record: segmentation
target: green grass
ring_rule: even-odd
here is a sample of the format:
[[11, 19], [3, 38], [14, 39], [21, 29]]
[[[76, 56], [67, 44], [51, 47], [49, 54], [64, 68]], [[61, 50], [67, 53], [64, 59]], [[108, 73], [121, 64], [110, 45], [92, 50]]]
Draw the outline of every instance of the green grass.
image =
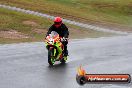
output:
[[100, 32], [92, 30], [87, 29], [80, 27], [72, 25], [67, 24], [69, 28], [70, 34], [70, 38], [77, 39], [88, 38], [92, 38], [105, 37], [116, 36], [114, 35], [118, 36], [115, 34], [103, 32]]
[[0, 38], [0, 44], [6, 44], [17, 43], [26, 42], [30, 42], [34, 40], [31, 39], [20, 39], [22, 40], [16, 39], [10, 39], [4, 38]]
[[105, 23], [105, 22], [113, 24], [120, 24], [125, 26], [132, 27], [132, 0], [1, 0], [0, 3], [10, 5], [19, 7], [33, 10], [45, 13], [52, 15], [59, 16], [57, 15], [62, 16], [62, 17], [84, 22], [92, 22]]
[[[41, 41], [45, 36], [45, 34], [38, 34], [32, 31], [32, 30], [36, 28], [40, 29], [47, 30], [49, 26], [50, 26], [52, 22], [50, 20], [43, 18], [31, 15], [29, 15], [19, 12], [11, 11], [6, 9], [0, 8], [0, 31], [15, 30], [19, 32], [23, 33], [29, 36], [33, 37], [33, 40], [32, 38], [30, 39], [31, 38], [27, 39], [6, 39], [0, 38], [0, 43], [5, 43], [9, 42], [10, 43], [16, 42], [20, 42], [35, 41]], [[23, 21], [32, 21], [37, 23], [37, 26], [34, 26], [23, 24]]]
[[[36, 16], [23, 13], [9, 10], [2, 8], [0, 8], [0, 31], [15, 30], [19, 32], [23, 33], [29, 36], [31, 38], [25, 39], [16, 39], [2, 38], [1, 36], [0, 41], [0, 43], [4, 44], [5, 43], [11, 43], [26, 42], [43, 41], [43, 40], [45, 36], [46, 32], [50, 25], [52, 25], [53, 22], [51, 20], [44, 18]], [[106, 36], [112, 35], [108, 33], [99, 32], [91, 30], [83, 29], [83, 28], [68, 24], [65, 24], [69, 27], [70, 33], [70, 38], [86, 38], [91, 37], [89, 38]], [[36, 23], [37, 25], [34, 26], [25, 24], [23, 22], [26, 21], [32, 21]], [[41, 29], [45, 30], [45, 33], [41, 34], [39, 34], [33, 31], [35, 29]]]

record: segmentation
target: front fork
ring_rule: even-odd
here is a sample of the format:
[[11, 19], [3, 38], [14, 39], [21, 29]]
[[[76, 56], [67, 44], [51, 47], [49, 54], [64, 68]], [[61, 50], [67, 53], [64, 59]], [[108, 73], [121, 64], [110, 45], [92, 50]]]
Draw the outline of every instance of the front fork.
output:
[[57, 48], [58, 50], [58, 55], [56, 55], [57, 51], [56, 48], [52, 47], [48, 48], [51, 50], [52, 48], [53, 50], [52, 54], [53, 52], [53, 56], [55, 60], [59, 60], [60, 56], [62, 53], [62, 52], [61, 48]]
[[62, 48], [61, 47], [57, 47], [58, 52], [57, 59], [58, 61], [61, 56], [62, 54]]
[[[60, 57], [63, 52], [62, 48], [61, 47], [57, 47], [57, 49], [53, 47], [50, 47], [49, 49], [54, 49], [52, 53], [53, 53], [53, 57], [54, 56], [56, 60], [59, 60]], [[56, 55], [56, 54], [58, 50], [58, 55]], [[48, 47], [46, 47], [47, 49], [48, 49]]]
[[53, 56], [56, 56], [56, 49], [54, 48]]

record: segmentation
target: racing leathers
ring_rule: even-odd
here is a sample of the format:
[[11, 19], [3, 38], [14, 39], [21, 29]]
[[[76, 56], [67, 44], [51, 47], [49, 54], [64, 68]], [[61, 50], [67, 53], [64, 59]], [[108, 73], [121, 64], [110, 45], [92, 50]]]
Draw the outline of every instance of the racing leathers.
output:
[[68, 29], [65, 24], [62, 23], [59, 27], [56, 27], [54, 23], [49, 29], [46, 36], [47, 36], [53, 31], [57, 32], [59, 35], [61, 37], [67, 39], [65, 41], [62, 41], [62, 43], [64, 46], [64, 56], [68, 56], [68, 52], [67, 47], [68, 42], [67, 37], [68, 39], [69, 33]]

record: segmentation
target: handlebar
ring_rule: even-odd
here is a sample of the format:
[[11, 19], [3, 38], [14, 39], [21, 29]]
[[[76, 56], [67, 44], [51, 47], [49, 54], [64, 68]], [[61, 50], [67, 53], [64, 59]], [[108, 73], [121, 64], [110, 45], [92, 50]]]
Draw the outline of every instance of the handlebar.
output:
[[[60, 41], [63, 42], [68, 41], [68, 38], [63, 37], [59, 37]], [[48, 37], [47, 35], [45, 39], [49, 38]]]
[[68, 38], [62, 37], [64, 38], [60, 38], [60, 41], [63, 42], [68, 41]]

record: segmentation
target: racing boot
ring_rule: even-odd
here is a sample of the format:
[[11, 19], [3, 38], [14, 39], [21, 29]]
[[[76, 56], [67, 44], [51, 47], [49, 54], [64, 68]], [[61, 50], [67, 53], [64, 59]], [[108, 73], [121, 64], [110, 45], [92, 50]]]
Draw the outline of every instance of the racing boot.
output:
[[70, 56], [68, 54], [67, 45], [65, 45], [64, 48], [64, 56]]

